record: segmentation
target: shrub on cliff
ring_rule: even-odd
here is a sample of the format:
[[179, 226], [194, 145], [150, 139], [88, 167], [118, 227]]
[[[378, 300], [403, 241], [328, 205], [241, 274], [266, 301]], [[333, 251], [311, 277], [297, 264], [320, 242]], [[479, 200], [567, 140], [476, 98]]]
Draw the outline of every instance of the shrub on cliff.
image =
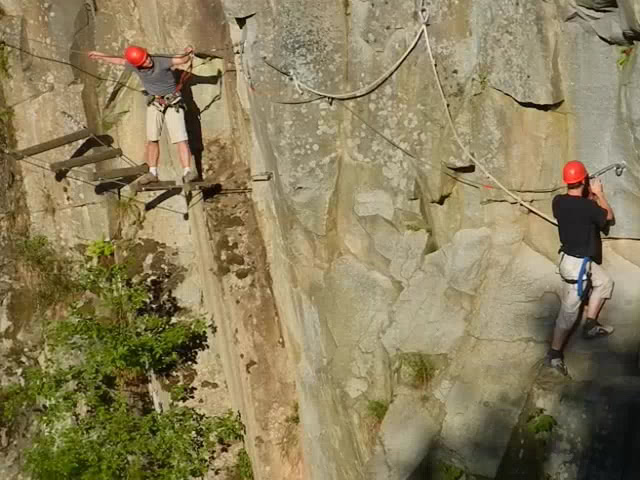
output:
[[[113, 248], [103, 242], [87, 250], [86, 264], [74, 266], [73, 274], [64, 279], [73, 295], [69, 295], [63, 319], [50, 321], [46, 329], [46, 360], [23, 373], [21, 383], [0, 389], [0, 422], [10, 429], [20, 419], [31, 419], [35, 434], [32, 446], [26, 455], [25, 469], [33, 480], [114, 480], [118, 479], [188, 480], [201, 477], [207, 472], [219, 446], [239, 441], [243, 436], [243, 427], [238, 417], [230, 413], [220, 417], [206, 416], [180, 402], [161, 408], [154, 404], [149, 387], [151, 373], [171, 380], [175, 388], [180, 385], [176, 371], [195, 362], [198, 353], [207, 347], [206, 325], [199, 319], [184, 319], [160, 315], [152, 308], [150, 295], [146, 287], [130, 278], [123, 267], [113, 261]], [[24, 244], [35, 275], [39, 278], [58, 278], [59, 270], [55, 253], [44, 239]]]

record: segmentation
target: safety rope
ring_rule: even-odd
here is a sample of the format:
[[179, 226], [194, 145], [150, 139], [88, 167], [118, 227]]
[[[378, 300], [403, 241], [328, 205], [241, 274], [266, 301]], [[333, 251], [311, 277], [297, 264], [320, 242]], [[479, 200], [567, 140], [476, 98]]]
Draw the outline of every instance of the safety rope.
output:
[[423, 33], [421, 28], [416, 35], [413, 41], [402, 56], [387, 70], [378, 78], [370, 84], [352, 92], [344, 93], [328, 93], [317, 90], [298, 79], [296, 75], [277, 68], [265, 60], [267, 65], [288, 77], [292, 80], [297, 91], [302, 94], [302, 88], [318, 96], [336, 100], [346, 100], [358, 98], [368, 94], [375, 90], [391, 76], [403, 63], [417, 45]]
[[302, 88], [318, 96], [336, 100], [348, 100], [358, 98], [368, 94], [375, 90], [399, 68], [416, 46], [424, 33], [428, 53], [438, 89], [443, 103], [447, 118], [455, 139], [465, 155], [480, 169], [482, 173], [519, 204], [550, 223], [557, 226], [557, 221], [525, 201], [511, 190], [506, 187], [493, 175], [489, 171], [484, 164], [475, 158], [464, 145], [458, 134], [453, 121], [437, 70], [431, 47], [427, 26], [430, 14], [423, 1], [423, 5], [420, 12], [422, 24], [413, 41], [402, 56], [386, 71], [372, 83], [355, 91], [346, 93], [328, 93], [316, 89], [299, 80], [295, 74], [277, 68], [265, 60], [266, 64], [280, 73], [290, 78], [298, 91]]
[[422, 30], [426, 39], [427, 50], [438, 89], [446, 114], [449, 125], [456, 141], [467, 158], [472, 161], [474, 165], [478, 167], [486, 177], [493, 181], [496, 185], [519, 204], [554, 225], [558, 225], [555, 220], [532, 205], [526, 202], [519, 196], [507, 188], [493, 175], [489, 171], [480, 161], [475, 158], [463, 144], [455, 127], [437, 70], [435, 60], [432, 51], [427, 27], [427, 23], [429, 18], [429, 12], [427, 8], [423, 6], [420, 12], [422, 23]]

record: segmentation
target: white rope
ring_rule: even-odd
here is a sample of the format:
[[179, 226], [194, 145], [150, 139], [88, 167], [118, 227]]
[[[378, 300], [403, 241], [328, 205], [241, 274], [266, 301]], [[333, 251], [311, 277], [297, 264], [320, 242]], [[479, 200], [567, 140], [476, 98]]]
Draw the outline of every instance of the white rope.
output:
[[450, 127], [457, 142], [464, 153], [483, 173], [508, 195], [518, 202], [517, 203], [551, 223], [557, 226], [557, 222], [552, 218], [523, 200], [522, 198], [511, 191], [492, 175], [484, 165], [473, 156], [463, 144], [456, 130], [438, 74], [430, 43], [427, 27], [427, 23], [429, 15], [425, 8], [420, 12], [423, 23], [422, 28], [426, 41], [427, 49], [438, 88], [444, 107]]
[[421, 28], [416, 35], [413, 41], [404, 54], [386, 71], [377, 79], [369, 85], [352, 92], [336, 94], [328, 93], [317, 90], [309, 86], [298, 79], [293, 75], [289, 75], [293, 78], [296, 88], [302, 87], [306, 90], [319, 96], [339, 100], [346, 100], [361, 97], [371, 92], [377, 88], [392, 75], [405, 60], [416, 46], [422, 35], [423, 31]]

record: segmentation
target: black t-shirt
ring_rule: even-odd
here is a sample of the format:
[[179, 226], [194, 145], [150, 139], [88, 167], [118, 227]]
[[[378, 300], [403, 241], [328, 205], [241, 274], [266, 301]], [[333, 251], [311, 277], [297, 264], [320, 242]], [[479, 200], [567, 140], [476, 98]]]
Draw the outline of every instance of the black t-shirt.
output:
[[564, 194], [554, 197], [552, 205], [554, 217], [558, 220], [560, 241], [562, 251], [569, 255], [580, 257], [589, 256], [597, 265], [602, 263], [602, 245], [600, 233], [607, 225], [607, 211], [599, 206], [595, 201], [581, 197]]

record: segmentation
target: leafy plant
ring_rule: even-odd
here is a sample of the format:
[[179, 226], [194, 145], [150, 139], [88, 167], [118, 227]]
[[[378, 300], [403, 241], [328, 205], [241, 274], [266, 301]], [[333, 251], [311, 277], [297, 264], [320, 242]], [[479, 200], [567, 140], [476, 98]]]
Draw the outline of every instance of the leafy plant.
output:
[[529, 416], [527, 420], [527, 430], [534, 435], [540, 440], [546, 442], [550, 436], [554, 428], [558, 424], [554, 417], [545, 413], [545, 409], [539, 408], [533, 411]]
[[[244, 428], [239, 418], [230, 411], [219, 417], [208, 417], [189, 407], [173, 405], [162, 412], [155, 411], [148, 387], [150, 372], [168, 377], [178, 369], [193, 363], [198, 353], [207, 347], [206, 325], [199, 319], [184, 319], [150, 313], [149, 295], [145, 287], [128, 277], [124, 268], [112, 262], [112, 248], [108, 242], [98, 241], [86, 250], [90, 258], [103, 260], [71, 268], [74, 285], [80, 285], [79, 294], [67, 300], [68, 315], [47, 326], [48, 356], [45, 366], [26, 369], [21, 382], [0, 389], [0, 422], [11, 429], [19, 419], [33, 419], [36, 434], [32, 446], [26, 455], [25, 469], [33, 480], [108, 480], [122, 478], [141, 480], [189, 480], [202, 477], [208, 470], [217, 445], [238, 442], [243, 438]], [[57, 257], [50, 244], [42, 237], [35, 237], [20, 245], [24, 262], [36, 270], [51, 275], [60, 273]], [[190, 388], [179, 383], [174, 388], [182, 400]]]
[[401, 365], [406, 367], [410, 374], [412, 385], [417, 388], [425, 388], [435, 373], [435, 367], [428, 357], [419, 353], [404, 353], [400, 355]]
[[619, 47], [619, 55], [616, 63], [619, 69], [622, 70], [628, 64], [630, 60], [634, 50], [633, 46], [629, 47]]
[[441, 476], [442, 480], [459, 480], [463, 477], [465, 472], [460, 468], [454, 465], [443, 462], [438, 463], [438, 469]]
[[243, 447], [238, 453], [237, 458], [235, 465], [231, 468], [231, 480], [253, 480], [254, 477], [251, 462], [247, 452]]
[[367, 408], [369, 415], [376, 419], [378, 422], [382, 422], [388, 410], [389, 406], [389, 402], [382, 401], [376, 400], [370, 400], [368, 403]]
[[214, 423], [214, 430], [220, 442], [227, 444], [231, 444], [244, 438], [244, 426], [241, 420], [239, 413], [235, 414], [232, 410], [228, 410], [225, 414], [215, 418]]
[[4, 42], [0, 42], [0, 79], [11, 79], [12, 77], [10, 73], [9, 64], [9, 59], [8, 54], [9, 50], [7, 46]]
[[104, 240], [97, 240], [90, 244], [87, 248], [85, 253], [88, 257], [93, 258], [111, 257], [115, 253], [115, 248], [112, 242]]

